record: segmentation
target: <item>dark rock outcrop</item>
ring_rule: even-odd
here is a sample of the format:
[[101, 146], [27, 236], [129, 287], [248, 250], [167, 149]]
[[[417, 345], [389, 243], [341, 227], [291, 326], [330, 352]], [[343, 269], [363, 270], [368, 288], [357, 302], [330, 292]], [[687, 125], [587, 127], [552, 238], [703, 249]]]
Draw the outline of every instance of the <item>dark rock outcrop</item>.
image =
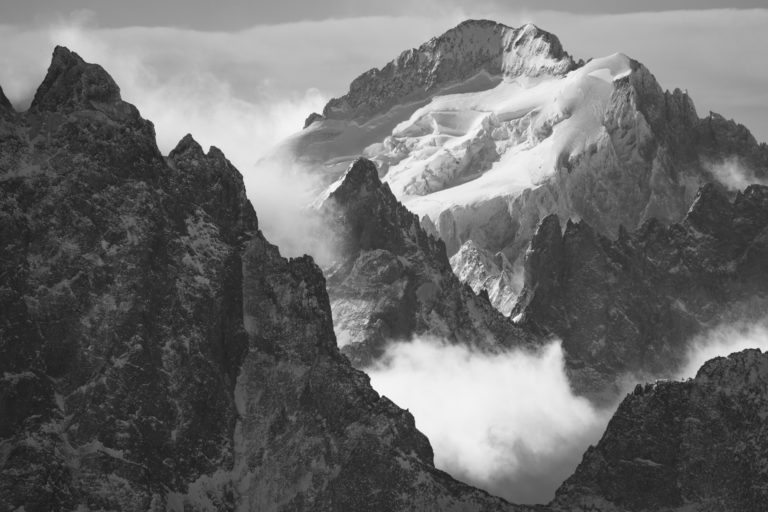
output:
[[588, 450], [576, 471], [559, 489], [551, 508], [560, 511], [737, 511], [756, 512], [765, 510], [768, 503], [768, 465], [768, 433], [765, 428], [765, 418], [768, 413], [768, 355], [755, 349], [708, 361], [693, 380], [640, 385], [623, 401], [599, 443]]
[[768, 187], [752, 185], [730, 202], [721, 188], [711, 184], [702, 188], [682, 223], [666, 227], [652, 219], [631, 235], [622, 229], [615, 241], [599, 235], [585, 222], [568, 222], [563, 234], [556, 216], [547, 217], [539, 227], [526, 256], [526, 284], [513, 313], [522, 315], [523, 324], [561, 337], [575, 387], [582, 392], [598, 393], [616, 379], [628, 374], [640, 378], [673, 375], [685, 356], [688, 341], [695, 335], [724, 322], [763, 318], [768, 297], [768, 270], [765, 233], [768, 228]]
[[58, 46], [48, 74], [29, 112], [0, 119], [0, 404], [0, 507], [4, 510], [293, 510], [513, 510], [507, 503], [458, 482], [433, 467], [430, 443], [415, 429], [413, 417], [379, 395], [337, 350], [324, 278], [309, 257], [287, 260], [261, 235], [239, 173], [215, 147], [206, 153], [189, 135], [164, 159], [156, 145], [152, 125], [120, 97], [118, 88], [103, 69]]
[[337, 263], [328, 270], [328, 288], [338, 335], [345, 353], [356, 365], [365, 366], [380, 357], [388, 341], [409, 339], [415, 336], [430, 336], [492, 350], [539, 344], [538, 338], [517, 327], [491, 305], [487, 295], [476, 295], [468, 286], [461, 284], [451, 269], [443, 243], [425, 232], [416, 216], [408, 211], [379, 179], [375, 163], [361, 158], [353, 163], [339, 185], [321, 205], [320, 211], [330, 232], [339, 257]]

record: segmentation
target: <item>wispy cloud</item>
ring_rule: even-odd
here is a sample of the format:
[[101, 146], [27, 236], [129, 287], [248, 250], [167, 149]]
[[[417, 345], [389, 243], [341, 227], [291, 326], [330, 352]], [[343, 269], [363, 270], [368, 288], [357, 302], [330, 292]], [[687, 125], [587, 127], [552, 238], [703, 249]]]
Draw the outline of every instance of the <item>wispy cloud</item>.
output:
[[734, 156], [723, 160], [704, 162], [704, 167], [711, 173], [713, 177], [730, 190], [735, 191], [739, 191], [744, 189], [751, 184], [758, 184], [767, 185], [768, 181], [757, 177], [755, 171], [745, 164], [737, 157]]
[[495, 355], [478, 352], [461, 345], [448, 345], [437, 339], [423, 338], [407, 343], [396, 343], [389, 346], [383, 363], [368, 370], [372, 384], [377, 390], [414, 414], [417, 427], [427, 435], [434, 448], [436, 465], [457, 477], [518, 503], [542, 503], [551, 500], [555, 490], [576, 467], [587, 447], [598, 440], [614, 409], [596, 409], [587, 399], [573, 395], [564, 371], [562, 350], [558, 342], [553, 342], [535, 353], [517, 350]]

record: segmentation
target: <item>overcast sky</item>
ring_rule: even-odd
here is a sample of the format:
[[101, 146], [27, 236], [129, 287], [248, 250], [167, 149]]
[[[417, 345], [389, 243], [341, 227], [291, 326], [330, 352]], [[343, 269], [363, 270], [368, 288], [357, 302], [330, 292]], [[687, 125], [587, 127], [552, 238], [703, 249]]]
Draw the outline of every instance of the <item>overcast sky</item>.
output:
[[303, 0], [225, 0], [205, 1], [193, 0], [61, 0], [54, 2], [48, 0], [3, 0], [3, 21], [9, 23], [48, 22], [61, 15], [67, 15], [74, 10], [90, 10], [96, 12], [102, 25], [110, 27], [139, 26], [170, 26], [208, 30], [237, 30], [257, 25], [337, 18], [350, 18], [368, 16], [428, 15], [436, 11], [446, 12], [469, 9], [486, 12], [513, 9], [517, 11], [531, 11], [552, 10], [582, 14], [621, 13], [644, 11], [661, 11], [724, 8], [740, 9], [765, 7], [765, 0], [733, 0], [729, 2], [714, 0], [645, 0], [641, 2], [634, 0], [518, 0], [514, 2], [507, 0], [424, 0], [417, 2], [410, 0], [325, 0], [321, 1]]
[[343, 94], [353, 78], [371, 67], [381, 67], [402, 51], [418, 45], [468, 18], [491, 18], [515, 27], [530, 21], [558, 35], [567, 50], [579, 59], [622, 52], [641, 61], [656, 75], [663, 87], [688, 89], [702, 117], [712, 110], [745, 124], [762, 141], [768, 141], [768, 75], [764, 52], [768, 46], [768, 9], [757, 8], [766, 0], [742, 0], [727, 3], [727, 10], [711, 0], [649, 1], [644, 2], [525, 0], [513, 3], [503, 0], [413, 2], [404, 0], [369, 2], [352, 0], [255, 2], [246, 0], [199, 2], [184, 0], [87, 0], [50, 2], [46, 0], [0, 0], [0, 35], [5, 49], [0, 56], [0, 84], [17, 107], [24, 110], [44, 75], [54, 44], [64, 44], [90, 61], [102, 64], [120, 84], [125, 99], [137, 105], [144, 116], [155, 122], [160, 148], [167, 152], [188, 131], [205, 145], [216, 144], [244, 171], [273, 144], [299, 128], [311, 110], [320, 110], [327, 99]]

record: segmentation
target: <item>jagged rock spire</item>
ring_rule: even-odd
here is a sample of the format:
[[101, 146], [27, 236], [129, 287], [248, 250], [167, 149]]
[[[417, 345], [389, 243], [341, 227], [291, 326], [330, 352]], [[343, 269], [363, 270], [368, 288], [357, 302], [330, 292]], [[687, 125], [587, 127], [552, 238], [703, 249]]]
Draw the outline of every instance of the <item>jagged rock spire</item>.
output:
[[196, 158], [200, 158], [204, 156], [204, 152], [202, 147], [193, 137], [189, 132], [179, 141], [174, 149], [170, 152], [169, 157], [171, 159], [175, 159], [179, 157], [188, 155]]
[[354, 161], [343, 178], [341, 184], [333, 192], [330, 196], [337, 201], [343, 203], [347, 202], [350, 198], [364, 194], [368, 191], [374, 190], [382, 186], [376, 166], [373, 162], [367, 159], [361, 157]]
[[30, 110], [35, 111], [66, 111], [93, 107], [93, 103], [110, 104], [121, 102], [120, 89], [108, 73], [100, 65], [87, 63], [76, 53], [62, 46], [56, 46], [45, 78], [35, 94]]

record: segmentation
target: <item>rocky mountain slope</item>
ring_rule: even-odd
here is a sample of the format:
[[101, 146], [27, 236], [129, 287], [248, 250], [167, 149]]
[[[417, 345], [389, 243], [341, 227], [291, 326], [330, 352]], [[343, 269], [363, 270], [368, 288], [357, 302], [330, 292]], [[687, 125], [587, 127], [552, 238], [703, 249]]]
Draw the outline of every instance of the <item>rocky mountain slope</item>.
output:
[[768, 301], [768, 186], [752, 185], [730, 202], [722, 188], [712, 184], [702, 187], [682, 223], [666, 226], [652, 219], [632, 234], [622, 229], [616, 240], [600, 235], [586, 222], [568, 222], [563, 232], [556, 216], [548, 216], [538, 229], [526, 256], [524, 289], [513, 313], [521, 323], [534, 330], [552, 333], [561, 338], [574, 385], [578, 389], [593, 392], [610, 389], [610, 383], [628, 374], [638, 379], [654, 376], [670, 376], [681, 365], [692, 336], [723, 323], [763, 319]]
[[755, 350], [748, 350], [725, 357], [706, 362], [693, 380], [640, 385], [623, 401], [599, 443], [588, 450], [576, 471], [559, 489], [550, 509], [558, 511], [701, 511], [722, 512], [731, 511], [756, 512], [765, 510], [768, 503], [768, 432], [765, 427], [765, 419], [768, 414], [768, 354]]
[[215, 147], [206, 154], [191, 137], [185, 137], [166, 159], [158, 152], [152, 124], [141, 118], [136, 108], [122, 101], [118, 86], [100, 66], [89, 64], [65, 48], [57, 47], [47, 74], [28, 112], [16, 114], [6, 100], [0, 101], [0, 485], [0, 507], [4, 510], [291, 510], [521, 510], [434, 469], [429, 441], [415, 429], [413, 417], [373, 391], [366, 375], [352, 368], [337, 349], [324, 277], [309, 257], [287, 260], [259, 233], [256, 215], [246, 198], [241, 176]]
[[[760, 177], [768, 167], [768, 147], [757, 143], [746, 128], [712, 113], [700, 119], [690, 98], [682, 90], [664, 91], [647, 68], [622, 54], [577, 63], [565, 52], [556, 37], [530, 24], [515, 29], [489, 21], [467, 21], [415, 49], [407, 51], [382, 68], [368, 71], [353, 81], [347, 94], [328, 103], [322, 116], [313, 116], [307, 128], [289, 139], [275, 153], [274, 158], [296, 162], [331, 181], [340, 176], [351, 160], [361, 154], [374, 161], [396, 197], [437, 232], [452, 257], [468, 241], [492, 254], [502, 252], [515, 268], [520, 268], [521, 258], [540, 220], [555, 213], [562, 221], [584, 219], [600, 233], [616, 235], [621, 225], [633, 230], [651, 217], [667, 223], [681, 220], [701, 184], [723, 178], [718, 169], [722, 163]], [[454, 269], [476, 289], [491, 291], [515, 280], [507, 275], [488, 281], [493, 269], [481, 273], [462, 267], [477, 263], [458, 258]], [[505, 312], [511, 307], [510, 299], [494, 303]]]
[[425, 232], [416, 216], [409, 212], [380, 180], [374, 162], [360, 158], [353, 163], [338, 185], [318, 208], [339, 256], [335, 265], [327, 270], [328, 287], [337, 335], [342, 349], [355, 365], [365, 366], [381, 356], [387, 342], [425, 335], [491, 350], [540, 344], [538, 338], [517, 327], [493, 308], [486, 294], [477, 295], [453, 274], [443, 243]]

